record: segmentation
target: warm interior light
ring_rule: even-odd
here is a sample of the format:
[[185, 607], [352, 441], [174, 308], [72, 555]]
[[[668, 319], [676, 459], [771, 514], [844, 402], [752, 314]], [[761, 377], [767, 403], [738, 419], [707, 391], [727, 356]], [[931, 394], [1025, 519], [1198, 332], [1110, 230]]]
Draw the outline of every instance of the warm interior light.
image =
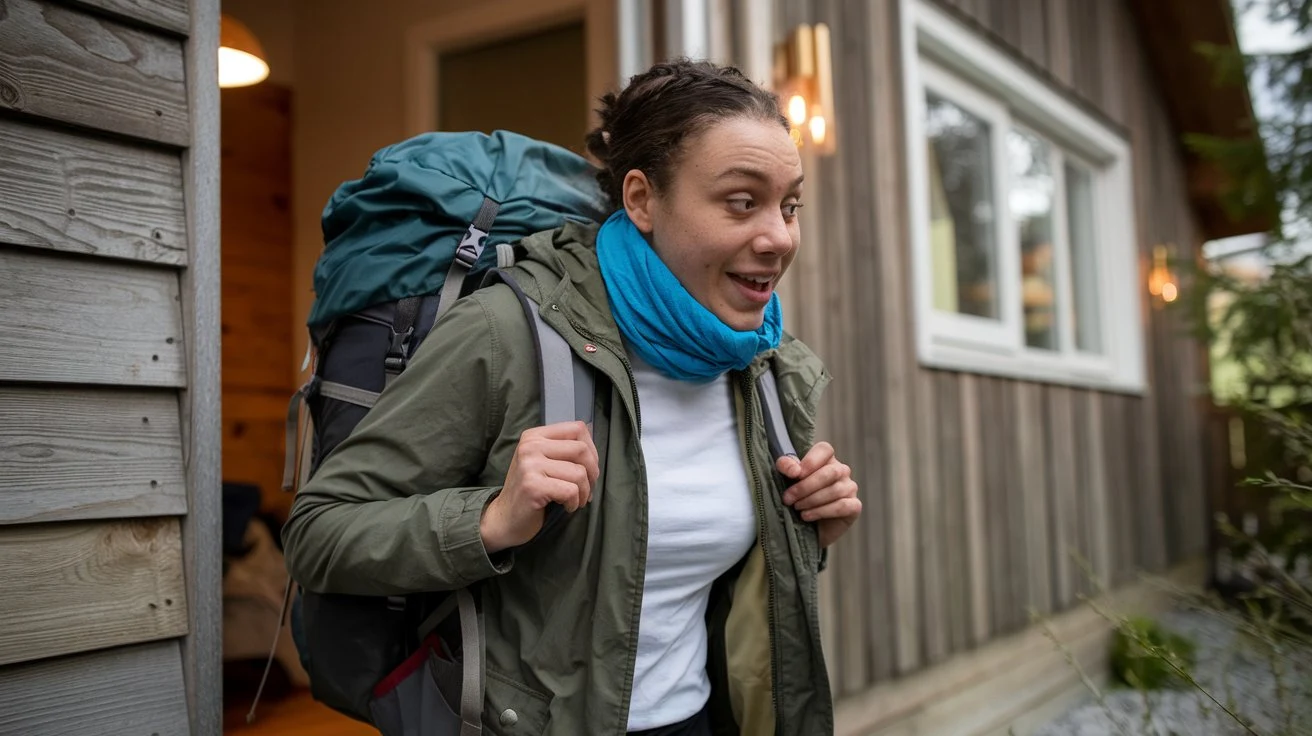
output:
[[809, 107], [805, 98], [800, 95], [796, 94], [789, 97], [788, 108], [788, 116], [791, 123], [796, 126], [801, 126], [805, 124], [807, 120]]
[[247, 86], [261, 82], [269, 76], [269, 68], [264, 58], [264, 52], [258, 41], [246, 26], [227, 15], [221, 15], [220, 44], [218, 55], [218, 67], [219, 85], [224, 88]]
[[1153, 253], [1153, 265], [1149, 273], [1148, 288], [1151, 295], [1159, 297], [1165, 302], [1173, 302], [1179, 297], [1178, 286], [1175, 282], [1175, 278], [1169, 268], [1167, 246], [1159, 244], [1154, 246]]
[[812, 143], [818, 146], [824, 146], [826, 141], [827, 128], [825, 118], [819, 114], [810, 118], [810, 133]]

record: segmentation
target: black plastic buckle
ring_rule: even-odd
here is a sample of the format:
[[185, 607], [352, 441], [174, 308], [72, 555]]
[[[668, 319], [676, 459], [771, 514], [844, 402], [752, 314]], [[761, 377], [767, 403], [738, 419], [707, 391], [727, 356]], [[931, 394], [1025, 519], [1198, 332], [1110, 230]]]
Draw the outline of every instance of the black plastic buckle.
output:
[[391, 342], [384, 363], [385, 370], [393, 374], [400, 374], [406, 368], [408, 351], [410, 341], [415, 329], [411, 327], [400, 333], [393, 331]]

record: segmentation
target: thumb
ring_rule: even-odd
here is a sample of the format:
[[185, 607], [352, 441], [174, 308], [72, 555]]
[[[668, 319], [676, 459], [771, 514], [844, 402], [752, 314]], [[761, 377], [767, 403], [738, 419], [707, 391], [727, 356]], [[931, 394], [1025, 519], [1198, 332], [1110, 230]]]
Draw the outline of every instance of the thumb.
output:
[[785, 476], [791, 479], [797, 479], [801, 474], [802, 470], [802, 466], [799, 460], [793, 455], [785, 455], [777, 460], [776, 465], [776, 469]]

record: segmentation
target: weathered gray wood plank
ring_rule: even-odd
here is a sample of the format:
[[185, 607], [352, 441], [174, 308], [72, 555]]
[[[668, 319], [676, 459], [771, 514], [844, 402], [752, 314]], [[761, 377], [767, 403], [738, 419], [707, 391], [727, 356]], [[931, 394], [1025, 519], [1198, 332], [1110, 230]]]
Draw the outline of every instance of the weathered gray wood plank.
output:
[[[1014, 549], [1024, 551], [1014, 561], [1028, 576], [1027, 597], [1023, 599], [1023, 606], [1034, 608], [1040, 615], [1053, 611], [1052, 568], [1056, 551], [1050, 541], [1050, 506], [1051, 490], [1048, 483], [1048, 459], [1045, 452], [1045, 420], [1042, 402], [1042, 387], [1036, 384], [1015, 383], [1015, 410], [1018, 427], [1014, 440], [1018, 445], [1020, 463], [1018, 467], [1019, 472], [1020, 508], [1016, 510], [1023, 521], [1025, 531], [1023, 544]], [[1029, 619], [1026, 610], [1025, 623]]]
[[187, 630], [187, 607], [183, 578], [180, 527], [176, 518], [124, 522], [81, 522], [0, 527], [0, 664], [8, 664], [184, 635]]
[[168, 31], [185, 35], [189, 32], [189, 14], [187, 0], [65, 0], [87, 6], [108, 13], [124, 17]]
[[0, 668], [0, 733], [27, 736], [102, 736], [106, 734], [142, 734], [150, 736], [189, 736], [183, 672], [178, 642], [171, 640]]
[[942, 527], [949, 651], [955, 653], [971, 647], [971, 608], [969, 534], [966, 517], [966, 500], [963, 460], [963, 431], [961, 397], [961, 374], [949, 372], [938, 372], [935, 380], [936, 440], [939, 454], [942, 509]]
[[869, 77], [869, 107], [864, 113], [872, 121], [874, 154], [867, 164], [874, 177], [867, 191], [873, 192], [874, 206], [865, 208], [867, 216], [873, 215], [874, 252], [857, 262], [864, 265], [865, 280], [860, 292], [875, 303], [860, 305], [862, 315], [878, 315], [881, 340], [870, 345], [883, 368], [880, 390], [884, 403], [883, 423], [889, 517], [886, 531], [891, 560], [891, 590], [879, 594], [872, 589], [871, 610], [875, 610], [881, 596], [891, 594], [895, 626], [890, 644], [894, 652], [895, 669], [899, 672], [913, 671], [921, 665], [922, 614], [919, 606], [916, 551], [917, 539], [912, 463], [914, 456], [912, 401], [917, 367], [909, 312], [910, 256], [905, 246], [907, 229], [903, 158], [905, 147], [900, 121], [886, 112], [902, 108], [900, 31], [897, 0], [875, 0], [867, 2], [863, 28], [868, 56], [865, 67]]
[[988, 552], [990, 615], [994, 636], [1010, 632], [1015, 626], [1015, 601], [1024, 599], [1017, 596], [1016, 584], [1024, 581], [1024, 569], [1012, 565], [1010, 543], [1014, 536], [1023, 540], [1023, 526], [1013, 529], [1009, 516], [1009, 489], [1012, 484], [1008, 468], [1015, 465], [1015, 442], [1011, 433], [1013, 426], [1010, 403], [1004, 399], [1004, 380], [991, 377], [980, 377], [980, 431], [983, 441], [982, 446], [985, 463], [985, 506], [988, 515], [986, 544]]
[[1081, 391], [1078, 406], [1079, 421], [1082, 425], [1081, 440], [1077, 450], [1087, 471], [1080, 476], [1085, 512], [1089, 520], [1089, 563], [1092, 580], [1087, 573], [1082, 578], [1086, 583], [1081, 592], [1095, 592], [1109, 585], [1113, 567], [1110, 534], [1112, 513], [1109, 500], [1108, 463], [1103, 426], [1103, 403], [1094, 392]]
[[1067, 387], [1047, 387], [1047, 437], [1050, 445], [1052, 518], [1052, 560], [1055, 582], [1054, 599], [1056, 610], [1065, 610], [1075, 603], [1075, 595], [1081, 573], [1078, 560], [1087, 557], [1082, 530], [1093, 522], [1084, 512], [1079, 502], [1076, 473], [1077, 469], [1076, 430], [1074, 424], [1071, 391]]
[[0, 524], [185, 514], [186, 494], [179, 427], [178, 396], [174, 391], [144, 392], [38, 388], [0, 385], [0, 460]]
[[917, 373], [915, 394], [916, 484], [917, 527], [919, 531], [916, 557], [922, 604], [922, 629], [925, 664], [930, 665], [943, 660], [949, 652], [948, 629], [948, 602], [945, 596], [947, 564], [944, 522], [944, 499], [940, 465], [940, 450], [936, 429], [935, 375], [933, 371], [922, 369]]
[[111, 262], [73, 258], [25, 249], [0, 249], [0, 380], [166, 386], [181, 387], [185, 380], [182, 352], [178, 277], [173, 271]]
[[185, 219], [181, 168], [179, 155], [139, 146], [113, 143], [6, 119], [0, 119], [0, 220], [0, 243], [178, 265], [186, 263]]
[[1050, 63], [1048, 49], [1046, 3], [1031, 0], [1013, 0], [1013, 9], [1018, 27], [1019, 49], [1028, 59], [1041, 68], [1048, 68]]
[[221, 473], [221, 412], [220, 167], [220, 102], [215, 49], [219, 44], [220, 0], [191, 0], [191, 28], [186, 50], [188, 100], [192, 147], [185, 152], [183, 161], [187, 195], [188, 239], [191, 248], [190, 267], [183, 272], [181, 283], [187, 341], [187, 386], [182, 415], [182, 434], [187, 460], [188, 514], [184, 520], [183, 534], [190, 633], [182, 646], [191, 736], [222, 736], [222, 614]]
[[63, 6], [30, 0], [6, 0], [0, 18], [0, 108], [178, 146], [189, 141], [181, 42]]
[[985, 498], [985, 461], [982, 455], [984, 441], [981, 420], [980, 380], [972, 374], [962, 374], [960, 381], [960, 425], [962, 429], [962, 454], [965, 531], [963, 549], [967, 553], [968, 566], [971, 642], [977, 646], [989, 638], [992, 625], [990, 602], [990, 555], [988, 509]]
[[1072, 0], [1045, 0], [1044, 15], [1046, 30], [1048, 69], [1059, 82], [1069, 87], [1072, 83], [1072, 60], [1073, 46], [1069, 13], [1069, 5]]

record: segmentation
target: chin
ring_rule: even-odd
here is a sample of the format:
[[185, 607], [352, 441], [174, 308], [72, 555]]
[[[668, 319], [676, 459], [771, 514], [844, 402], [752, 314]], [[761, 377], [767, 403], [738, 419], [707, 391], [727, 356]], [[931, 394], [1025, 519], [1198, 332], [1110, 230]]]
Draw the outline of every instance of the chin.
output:
[[736, 331], [740, 331], [744, 332], [757, 330], [764, 324], [764, 311], [758, 314], [747, 315], [740, 313], [736, 313], [732, 315], [720, 315], [720, 320]]

